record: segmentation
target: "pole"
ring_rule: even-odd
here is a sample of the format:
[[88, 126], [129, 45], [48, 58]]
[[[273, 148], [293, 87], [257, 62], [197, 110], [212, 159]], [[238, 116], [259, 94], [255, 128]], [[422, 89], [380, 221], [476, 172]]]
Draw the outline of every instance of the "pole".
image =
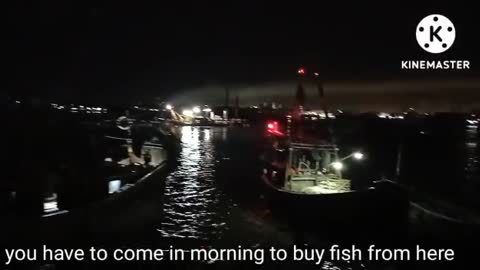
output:
[[327, 135], [332, 142], [335, 143], [333, 132], [331, 125], [327, 103], [325, 97], [324, 89], [323, 86], [322, 81], [318, 73], [314, 73], [317, 83], [317, 87], [320, 98], [321, 106], [322, 107], [324, 111], [326, 124], [327, 128]]
[[322, 108], [323, 108], [325, 115], [326, 120], [328, 121], [329, 119], [327, 104], [326, 104], [324, 91], [322, 82], [318, 75], [314, 76], [317, 78], [317, 87], [319, 94]]
[[228, 108], [230, 104], [229, 103], [230, 100], [229, 89], [227, 86], [225, 89], [225, 106]]

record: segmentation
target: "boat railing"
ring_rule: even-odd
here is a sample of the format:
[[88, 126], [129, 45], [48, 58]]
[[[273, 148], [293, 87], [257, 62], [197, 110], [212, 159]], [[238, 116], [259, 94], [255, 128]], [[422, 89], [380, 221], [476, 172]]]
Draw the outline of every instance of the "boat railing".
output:
[[337, 151], [339, 150], [337, 146], [335, 145], [331, 145], [327, 144], [323, 145], [317, 144], [319, 145], [314, 144], [298, 143], [291, 143], [290, 146], [290, 148], [301, 149], [313, 149], [327, 151]]

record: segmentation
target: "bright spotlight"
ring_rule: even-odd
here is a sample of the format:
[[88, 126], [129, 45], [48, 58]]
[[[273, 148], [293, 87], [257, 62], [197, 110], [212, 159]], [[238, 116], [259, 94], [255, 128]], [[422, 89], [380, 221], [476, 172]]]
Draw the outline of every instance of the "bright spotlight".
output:
[[172, 110], [173, 108], [173, 106], [169, 104], [168, 104], [164, 107], [168, 110]]
[[357, 160], [362, 160], [364, 158], [364, 154], [360, 152], [354, 152], [353, 154], [353, 158]]
[[343, 168], [343, 163], [342, 163], [338, 161], [334, 162], [331, 164], [334, 169], [337, 170], [342, 170]]
[[194, 107], [192, 111], [194, 112], [192, 113], [196, 113], [196, 114], [201, 112], [200, 108], [198, 107]]
[[191, 110], [184, 110], [183, 109], [182, 114], [189, 117], [193, 117], [193, 111]]
[[203, 112], [210, 112], [213, 110], [209, 108], [205, 108], [204, 110], [203, 108]]

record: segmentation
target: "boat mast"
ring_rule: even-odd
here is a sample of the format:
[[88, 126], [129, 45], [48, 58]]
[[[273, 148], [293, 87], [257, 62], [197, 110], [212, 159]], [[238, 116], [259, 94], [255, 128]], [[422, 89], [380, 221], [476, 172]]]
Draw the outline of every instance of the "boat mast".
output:
[[290, 168], [292, 168], [293, 150], [293, 149], [290, 145], [288, 150], [289, 154], [289, 155], [286, 168], [285, 175], [284, 188], [287, 188], [287, 186], [289, 183], [289, 176]]
[[300, 121], [301, 119], [304, 108], [305, 98], [305, 93], [303, 85], [303, 81], [305, 76], [306, 76], [306, 72], [305, 68], [301, 67], [303, 68], [299, 68], [297, 72], [298, 76], [298, 80], [297, 87], [295, 94], [295, 101], [293, 111], [293, 115], [295, 120]]
[[320, 103], [325, 115], [325, 119], [328, 121], [329, 120], [328, 109], [324, 93], [323, 83], [319, 75], [319, 73], [314, 73], [316, 84], [317, 82], [317, 88], [319, 95], [320, 99]]
[[[324, 112], [327, 130], [327, 136], [328, 138], [331, 142], [332, 143], [336, 145], [336, 141], [330, 119], [329, 114], [328, 106], [326, 101], [322, 78], [321, 80], [320, 75], [317, 71], [316, 73], [315, 71], [314, 76], [317, 86], [318, 93], [320, 98], [320, 104]], [[338, 161], [338, 149], [335, 148], [334, 155], [334, 159]], [[337, 171], [337, 175], [338, 174], [341, 179], [342, 177], [341, 171]]]
[[323, 86], [323, 82], [318, 72], [314, 72], [314, 76], [317, 86], [318, 93], [320, 98], [320, 104], [324, 112], [327, 129], [327, 136], [330, 141], [335, 144], [336, 142], [330, 120], [328, 107], [325, 95], [324, 87]]

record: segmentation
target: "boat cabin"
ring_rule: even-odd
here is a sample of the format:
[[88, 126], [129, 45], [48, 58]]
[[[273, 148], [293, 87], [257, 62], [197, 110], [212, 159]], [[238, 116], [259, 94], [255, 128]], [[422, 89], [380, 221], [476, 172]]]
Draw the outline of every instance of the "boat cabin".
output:
[[291, 143], [289, 147], [283, 190], [298, 193], [321, 194], [347, 192], [351, 190], [350, 180], [343, 178], [341, 173], [342, 165], [338, 156], [338, 149], [336, 145], [327, 144], [323, 145], [296, 143]]

